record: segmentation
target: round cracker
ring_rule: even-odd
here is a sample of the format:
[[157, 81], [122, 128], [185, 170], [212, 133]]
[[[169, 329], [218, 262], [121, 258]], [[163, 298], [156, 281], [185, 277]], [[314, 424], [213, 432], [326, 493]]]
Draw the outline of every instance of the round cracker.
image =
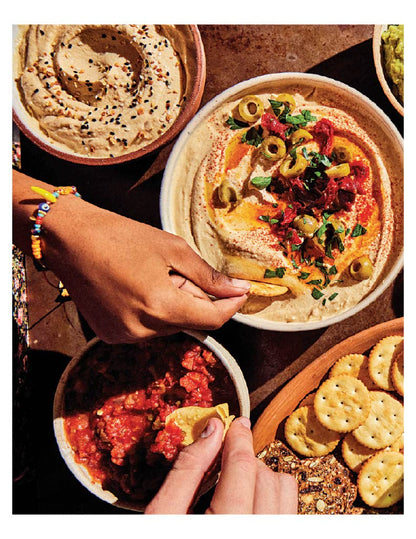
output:
[[399, 451], [403, 453], [404, 451], [404, 433], [402, 433], [391, 445], [387, 446], [386, 450]]
[[356, 439], [352, 434], [353, 433], [348, 433], [344, 438], [342, 444], [342, 456], [345, 462], [349, 468], [353, 471], [357, 473], [363, 464], [367, 459], [375, 454], [376, 450], [371, 449], [363, 445], [359, 442]]
[[368, 357], [363, 354], [348, 354], [338, 359], [336, 363], [333, 366], [329, 374], [329, 377], [339, 376], [337, 375], [345, 374], [356, 377], [364, 383], [369, 390], [378, 389], [378, 386], [371, 380], [368, 370]]
[[359, 493], [364, 502], [372, 507], [381, 508], [389, 507], [403, 498], [404, 468], [404, 460], [403, 456], [400, 452], [392, 451], [381, 451], [369, 458], [362, 466], [358, 476], [357, 483]]
[[328, 379], [320, 385], [316, 393], [314, 401], [314, 409], [319, 420], [326, 428], [342, 433], [349, 432], [355, 429], [364, 422], [370, 411], [370, 398], [368, 389], [362, 382], [353, 376], [345, 375], [339, 375]]
[[402, 350], [395, 358], [392, 363], [390, 377], [391, 375], [391, 381], [395, 389], [399, 395], [404, 396], [404, 354]]
[[394, 391], [394, 387], [391, 381], [390, 376], [391, 366], [394, 359], [397, 348], [403, 340], [403, 336], [397, 335], [393, 335], [381, 339], [373, 348], [370, 353], [368, 367], [370, 376], [373, 381], [378, 387], [387, 391]]
[[404, 419], [403, 406], [398, 400], [388, 393], [383, 391], [371, 391], [370, 394], [371, 407], [370, 412], [365, 422], [352, 432], [355, 438], [362, 444], [373, 449], [383, 449], [390, 445], [392, 445], [403, 432], [403, 423]]
[[298, 453], [306, 457], [327, 455], [334, 450], [341, 438], [341, 435], [324, 427], [317, 418], [313, 406], [309, 405], [298, 408], [290, 414], [285, 423], [285, 437], [290, 446]]

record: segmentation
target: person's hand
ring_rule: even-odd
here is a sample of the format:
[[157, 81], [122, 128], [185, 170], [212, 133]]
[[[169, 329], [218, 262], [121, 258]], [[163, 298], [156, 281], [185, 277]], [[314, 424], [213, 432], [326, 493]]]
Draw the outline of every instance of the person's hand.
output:
[[[238, 418], [231, 425], [225, 438], [220, 477], [211, 501], [207, 514], [296, 514], [298, 495], [296, 479], [291, 475], [274, 472], [254, 455], [250, 423], [247, 418]], [[190, 511], [195, 495], [206, 472], [211, 466], [221, 447], [223, 435], [223, 423], [218, 419], [211, 419], [200, 439], [182, 450], [159, 491], [146, 509], [145, 514], [185, 514]]]
[[[185, 329], [197, 329], [206, 330], [218, 328], [237, 312], [246, 300], [249, 284], [245, 281], [231, 279], [216, 271], [199, 257], [184, 240], [174, 235], [97, 207], [71, 196], [60, 198], [44, 220], [43, 251], [46, 264], [62, 281], [79, 310], [98, 337], [109, 343], [135, 342], [141, 339], [170, 334]], [[213, 301], [207, 294], [219, 298]]]

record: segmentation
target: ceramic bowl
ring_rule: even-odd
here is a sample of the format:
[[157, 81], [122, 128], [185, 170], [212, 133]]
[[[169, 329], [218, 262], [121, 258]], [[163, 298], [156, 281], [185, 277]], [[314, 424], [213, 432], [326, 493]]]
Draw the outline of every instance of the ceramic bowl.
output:
[[[188, 76], [186, 83], [188, 88], [186, 105], [182, 109], [181, 113], [171, 127], [158, 138], [146, 146], [126, 154], [112, 157], [96, 158], [74, 153], [59, 146], [41, 130], [33, 121], [28, 111], [21, 102], [19, 91], [16, 83], [13, 84], [13, 120], [26, 137], [45, 151], [59, 158], [79, 164], [90, 165], [112, 165], [138, 159], [159, 149], [171, 142], [181, 131], [198, 110], [202, 97], [205, 85], [206, 69], [206, 62], [203, 44], [197, 25], [179, 25], [178, 28], [189, 41], [189, 47], [180, 51], [181, 60], [187, 66]], [[14, 47], [16, 50], [19, 37], [19, 27], [14, 25], [13, 30]]]
[[[61, 377], [56, 390], [53, 408], [53, 425], [55, 436], [61, 455], [69, 469], [83, 486], [100, 499], [108, 503], [125, 509], [142, 512], [145, 507], [140, 503], [125, 499], [121, 500], [114, 492], [104, 487], [98, 482], [93, 481], [86, 467], [75, 461], [75, 453], [66, 436], [64, 427], [65, 409], [65, 398], [67, 383], [72, 371], [78, 364], [88, 360], [88, 355], [104, 343], [96, 338], [89, 342], [81, 352], [70, 361]], [[243, 375], [236, 361], [225, 348], [212, 338], [206, 334], [190, 330], [186, 335], [203, 344], [220, 360], [231, 380], [235, 390], [235, 399], [238, 404], [239, 410], [233, 412], [248, 417], [250, 416], [250, 405], [248, 389]], [[213, 486], [217, 478], [214, 472], [208, 478], [199, 493], [201, 495]]]
[[183, 237], [194, 249], [198, 250], [193, 238], [191, 227], [183, 216], [190, 215], [191, 198], [188, 189], [184, 187], [184, 174], [189, 162], [193, 175], [197, 169], [205, 154], [199, 155], [199, 145], [194, 143], [197, 134], [200, 140], [210, 137], [208, 129], [204, 127], [206, 121], [217, 108], [244, 95], [265, 92], [275, 93], [290, 91], [286, 88], [302, 88], [306, 92], [323, 92], [327, 101], [341, 107], [356, 118], [359, 124], [364, 126], [367, 133], [382, 141], [397, 157], [393, 164], [387, 166], [390, 179], [395, 178], [392, 188], [392, 202], [394, 206], [395, 220], [393, 224], [395, 238], [392, 252], [376, 285], [359, 303], [347, 310], [325, 319], [307, 322], [284, 322], [263, 318], [260, 312], [254, 315], [238, 313], [233, 317], [238, 322], [261, 329], [286, 332], [313, 330], [338, 323], [356, 314], [376, 300], [393, 282], [403, 266], [403, 139], [395, 126], [382, 110], [363, 94], [341, 82], [320, 75], [290, 72], [260, 76], [237, 84], [229, 88], [214, 98], [204, 106], [186, 127], [176, 142], [168, 160], [163, 177], [160, 202], [160, 209], [162, 225], [165, 230]]
[[377, 25], [374, 27], [373, 38], [373, 54], [376, 72], [378, 79], [385, 94], [394, 108], [403, 116], [404, 114], [404, 109], [403, 105], [392, 92], [391, 83], [385, 73], [382, 48], [382, 33], [387, 29], [388, 25]]

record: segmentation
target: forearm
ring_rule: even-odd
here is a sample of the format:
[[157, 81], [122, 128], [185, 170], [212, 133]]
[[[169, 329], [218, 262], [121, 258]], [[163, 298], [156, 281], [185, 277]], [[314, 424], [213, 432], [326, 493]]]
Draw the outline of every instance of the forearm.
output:
[[[135, 342], [142, 339], [176, 332], [182, 328], [205, 329], [219, 327], [237, 311], [247, 298], [248, 283], [230, 279], [218, 273], [205, 262], [182, 240], [174, 235], [98, 207], [75, 195], [59, 195], [41, 221], [40, 247], [43, 263], [61, 279], [78, 308], [97, 335], [109, 342]], [[31, 231], [33, 223], [30, 218], [44, 199], [30, 189], [34, 185], [53, 193], [56, 187], [34, 179], [14, 171], [13, 207], [14, 213], [14, 243], [26, 253], [31, 254]], [[212, 301], [207, 294], [218, 297], [218, 301]]]

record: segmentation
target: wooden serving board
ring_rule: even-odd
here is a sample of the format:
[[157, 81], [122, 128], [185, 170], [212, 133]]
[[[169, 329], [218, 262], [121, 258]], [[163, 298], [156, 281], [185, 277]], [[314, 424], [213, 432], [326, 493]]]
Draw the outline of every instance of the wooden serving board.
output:
[[253, 427], [253, 437], [254, 449], [256, 454], [275, 439], [277, 429], [281, 423], [297, 406], [306, 395], [318, 387], [321, 381], [335, 361], [344, 355], [352, 353], [364, 353], [376, 344], [380, 339], [393, 334], [404, 335], [404, 318], [398, 318], [369, 328], [342, 341], [317, 358], [285, 385], [265, 409]]

